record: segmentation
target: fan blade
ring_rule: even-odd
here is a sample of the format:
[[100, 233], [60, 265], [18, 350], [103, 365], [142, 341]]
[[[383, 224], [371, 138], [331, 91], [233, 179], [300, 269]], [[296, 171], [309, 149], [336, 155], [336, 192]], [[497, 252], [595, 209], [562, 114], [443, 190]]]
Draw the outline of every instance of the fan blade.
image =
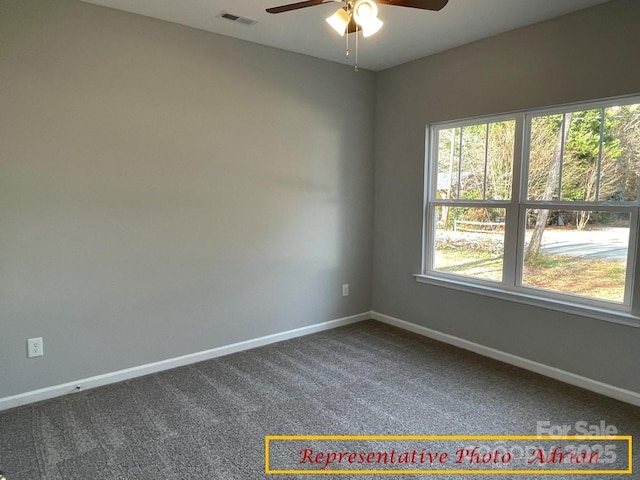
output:
[[448, 2], [448, 0], [375, 0], [378, 4], [398, 6], [429, 10], [438, 11], [442, 9]]
[[266, 9], [268, 13], [276, 14], [298, 9], [314, 6], [326, 3], [326, 0], [307, 0], [305, 1], [299, 2], [291, 4], [283, 5]]

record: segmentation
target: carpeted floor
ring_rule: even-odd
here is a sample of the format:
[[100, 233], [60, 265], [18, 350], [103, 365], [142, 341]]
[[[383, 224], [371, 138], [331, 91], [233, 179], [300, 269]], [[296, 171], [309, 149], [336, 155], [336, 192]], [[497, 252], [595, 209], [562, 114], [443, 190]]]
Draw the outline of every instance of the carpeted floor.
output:
[[[49, 480], [272, 479], [463, 478], [468, 479], [583, 478], [587, 475], [434, 475], [265, 475], [265, 435], [537, 435], [537, 421], [548, 421], [550, 425], [575, 425], [578, 421], [616, 426], [619, 433], [640, 439], [640, 409], [373, 321], [368, 321], [168, 371], [11, 410], [0, 412], [0, 468], [9, 480]], [[284, 443], [273, 443], [271, 468], [296, 468], [299, 453]], [[358, 442], [358, 448], [380, 451], [391, 444]], [[594, 479], [630, 477], [615, 474], [588, 475]], [[640, 462], [636, 447], [636, 465]]]

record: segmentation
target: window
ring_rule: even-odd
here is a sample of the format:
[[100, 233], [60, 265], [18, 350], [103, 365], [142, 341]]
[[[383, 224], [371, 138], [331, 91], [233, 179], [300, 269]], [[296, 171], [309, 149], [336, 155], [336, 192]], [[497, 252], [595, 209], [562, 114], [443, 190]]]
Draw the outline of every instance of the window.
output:
[[448, 284], [456, 287], [530, 300], [537, 304], [562, 305], [608, 312], [631, 312], [639, 208], [640, 144], [640, 98], [622, 98], [471, 120], [432, 125], [428, 129], [426, 184], [424, 263], [420, 280]]

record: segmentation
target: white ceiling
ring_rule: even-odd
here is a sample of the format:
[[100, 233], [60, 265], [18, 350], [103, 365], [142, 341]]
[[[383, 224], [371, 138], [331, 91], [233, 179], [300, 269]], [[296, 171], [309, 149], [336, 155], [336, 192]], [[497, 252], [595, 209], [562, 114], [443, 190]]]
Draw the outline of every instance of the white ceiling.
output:
[[[359, 67], [377, 71], [523, 26], [528, 25], [608, 1], [604, 0], [450, 0], [447, 6], [438, 12], [384, 5], [379, 6], [379, 18], [385, 22], [383, 28], [373, 36], [359, 41]], [[181, 24], [216, 33], [340, 63], [353, 64], [353, 35], [349, 35], [352, 49], [350, 62], [345, 57], [345, 39], [336, 34], [324, 20], [336, 10], [339, 4], [330, 3], [278, 14], [265, 13], [266, 8], [283, 4], [292, 3], [297, 0], [83, 0], [91, 3]], [[215, 17], [222, 11], [256, 20], [257, 24], [249, 26]]]

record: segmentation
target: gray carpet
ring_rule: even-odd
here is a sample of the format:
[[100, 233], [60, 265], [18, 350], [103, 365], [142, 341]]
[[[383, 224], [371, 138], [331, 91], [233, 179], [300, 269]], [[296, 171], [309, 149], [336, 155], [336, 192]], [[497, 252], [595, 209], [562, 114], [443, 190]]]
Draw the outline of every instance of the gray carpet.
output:
[[[266, 475], [264, 471], [264, 436], [301, 434], [402, 435], [535, 435], [537, 421], [572, 425], [581, 420], [597, 425], [602, 420], [618, 428], [619, 434], [634, 435], [640, 442], [640, 409], [373, 321], [367, 321], [80, 393], [0, 412], [0, 466], [8, 480], [55, 480], [266, 479], [352, 479], [475, 478], [488, 479], [527, 478], [630, 478], [618, 475], [458, 475], [436, 476], [412, 475]], [[272, 465], [287, 465], [287, 443], [274, 444]], [[359, 443], [363, 449], [387, 448], [388, 443]], [[635, 447], [635, 462], [640, 466], [640, 458]]]

